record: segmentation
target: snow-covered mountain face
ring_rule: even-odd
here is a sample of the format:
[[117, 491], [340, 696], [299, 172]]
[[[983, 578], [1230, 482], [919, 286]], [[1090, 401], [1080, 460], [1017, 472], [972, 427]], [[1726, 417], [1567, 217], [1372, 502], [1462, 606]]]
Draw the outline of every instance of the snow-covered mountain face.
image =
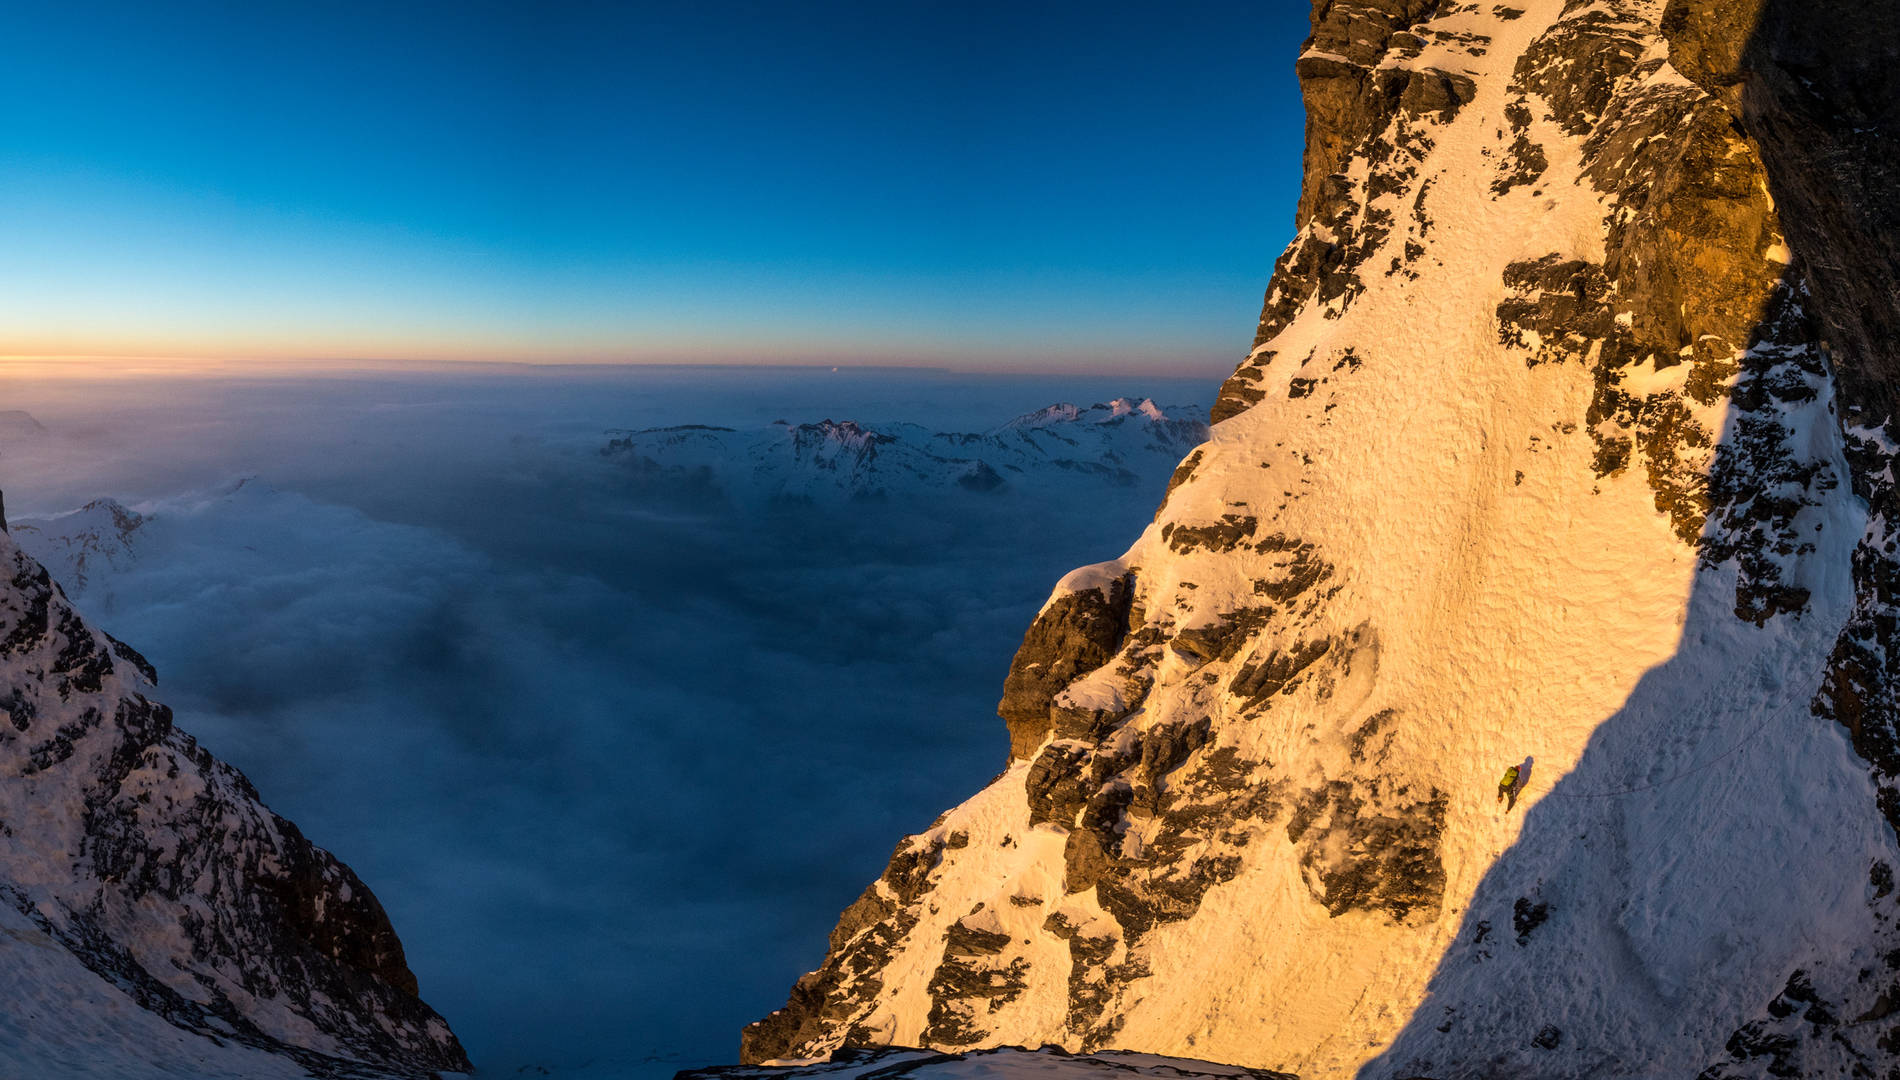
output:
[[126, 570], [137, 557], [138, 535], [147, 523], [145, 516], [112, 499], [104, 498], [92, 501], [76, 511], [45, 520], [24, 520], [13, 523], [11, 530], [17, 542], [36, 553], [38, 560], [63, 587], [82, 593], [96, 574]]
[[138, 510], [113, 497], [96, 498], [73, 511], [41, 517], [24, 516], [8, 523], [11, 536], [24, 552], [46, 569], [62, 591], [94, 616], [109, 615], [117, 610], [117, 582], [158, 548], [160, 558], [175, 557], [165, 543], [174, 512], [200, 512], [215, 506], [238, 520], [269, 515], [283, 494], [255, 477], [249, 477], [155, 503], [140, 502]]
[[[1291, 1070], [1307, 1077], [1886, 1074], [1900, 1040], [1895, 824], [1900, 824], [1900, 565], [1893, 540], [1900, 143], [1895, 128], [1900, 15], [1859, 5], [1640, 0], [1318, 0], [1299, 68], [1310, 118], [1298, 235], [1275, 268], [1254, 348], [1221, 392], [1209, 440], [1186, 457], [1155, 521], [1122, 557], [1069, 574], [1029, 630], [1002, 691], [1013, 751], [1004, 775], [898, 847], [886, 872], [842, 915], [822, 966], [742, 1039], [746, 1061], [815, 1059], [845, 1045], [1114, 1047]], [[1498, 778], [1514, 764], [1520, 779], [1508, 806]]]
[[601, 453], [661, 486], [725, 496], [743, 501], [796, 500], [823, 504], [899, 497], [958, 489], [966, 491], [1039, 490], [1054, 484], [1098, 483], [1125, 487], [1171, 465], [1208, 435], [1197, 409], [1158, 406], [1149, 399], [1119, 398], [1087, 407], [1058, 403], [982, 433], [945, 433], [905, 423], [867, 427], [851, 420], [796, 424], [781, 422], [750, 431], [692, 425], [615, 433]]
[[[173, 725], [171, 710], [149, 698], [157, 675], [138, 653], [87, 624], [43, 566], [0, 532], [0, 934], [0, 968], [8, 972], [0, 1051], [10, 1075], [180, 1076], [195, 1077], [302, 1075], [369, 1077], [467, 1070], [468, 1062], [446, 1023], [422, 1002], [398, 940], [377, 900], [356, 875], [263, 805], [252, 785]], [[128, 540], [139, 520], [121, 507], [97, 503], [81, 512], [96, 526], [74, 550], [77, 565]]]

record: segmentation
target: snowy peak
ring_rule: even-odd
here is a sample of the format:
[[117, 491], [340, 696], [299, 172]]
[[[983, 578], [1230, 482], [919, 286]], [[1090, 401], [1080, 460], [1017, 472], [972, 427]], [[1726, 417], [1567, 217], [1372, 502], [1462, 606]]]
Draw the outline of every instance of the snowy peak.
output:
[[817, 423], [793, 426], [781, 423], [772, 426], [789, 441], [787, 452], [799, 468], [842, 472], [851, 475], [875, 472], [879, 448], [897, 443], [899, 437], [873, 431], [852, 421], [837, 422], [827, 419]]
[[1169, 419], [1167, 413], [1150, 399], [1118, 398], [1084, 408], [1068, 403], [1058, 403], [1019, 417], [1004, 426], [1011, 429], [1039, 428], [1064, 423], [1103, 423], [1122, 419], [1131, 415], [1147, 421], [1165, 421]]
[[836, 422], [826, 419], [814, 424], [802, 424], [795, 427], [782, 421], [775, 423], [774, 427], [785, 429], [796, 446], [806, 449], [822, 446], [832, 446], [859, 453], [876, 444], [896, 441], [894, 436], [884, 435], [866, 428], [853, 421]]
[[212, 488], [175, 497], [134, 509], [113, 498], [97, 499], [72, 512], [42, 517], [22, 518], [12, 523], [13, 539], [46, 569], [70, 597], [84, 600], [95, 613], [109, 612], [113, 606], [110, 592], [99, 594], [94, 587], [101, 579], [130, 570], [155, 545], [161, 547], [173, 512], [194, 513], [215, 505], [234, 517], [261, 517], [277, 512], [284, 495], [257, 477], [247, 476]]
[[[1897, 146], [1890, 72], [1900, 15], [1824, 4], [1867, 38], [1822, 41], [1796, 6], [1616, 0], [1459, 4], [1420, 0], [1319, 1], [1298, 68], [1309, 116], [1298, 234], [1274, 267], [1253, 347], [1218, 395], [1210, 433], [1176, 471], [1154, 523], [1121, 555], [1065, 577], [1024, 636], [998, 705], [1012, 738], [1007, 772], [898, 847], [887, 869], [842, 916], [823, 962], [742, 1039], [747, 1060], [809, 1059], [846, 1045], [1113, 1047], [1364, 1080], [1413, 1076], [1848, 1075], [1885, 1069], [1900, 1038], [1900, 852], [1887, 819], [1900, 827], [1900, 559], [1893, 550], [1896, 346], [1871, 327], [1894, 325]], [[1019, 438], [1097, 427], [1058, 407], [1006, 429]]]
[[1026, 415], [987, 433], [934, 432], [910, 423], [873, 428], [849, 420], [794, 424], [781, 421], [754, 432], [693, 425], [614, 433], [601, 453], [647, 482], [677, 491], [716, 493], [744, 500], [858, 501], [920, 496], [943, 491], [990, 493], [1019, 490], [1031, 493], [1080, 482], [1124, 486], [1168, 475], [1185, 452], [1206, 436], [1206, 425], [1197, 419], [1172, 419], [1150, 400], [1123, 398], [1085, 408], [1061, 403]]
[[135, 558], [139, 532], [148, 524], [148, 518], [112, 499], [99, 499], [67, 514], [41, 519], [22, 519], [11, 524], [15, 541], [32, 552], [62, 586], [76, 595], [86, 590], [93, 574], [103, 570], [126, 570]]

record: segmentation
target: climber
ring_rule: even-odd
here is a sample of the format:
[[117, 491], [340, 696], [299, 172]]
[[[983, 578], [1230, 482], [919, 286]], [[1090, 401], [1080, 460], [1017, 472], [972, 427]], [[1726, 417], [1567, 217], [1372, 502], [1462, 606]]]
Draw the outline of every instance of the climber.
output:
[[1511, 765], [1505, 772], [1499, 784], [1498, 799], [1503, 800], [1508, 798], [1507, 812], [1513, 809], [1520, 789], [1520, 770], [1518, 765]]

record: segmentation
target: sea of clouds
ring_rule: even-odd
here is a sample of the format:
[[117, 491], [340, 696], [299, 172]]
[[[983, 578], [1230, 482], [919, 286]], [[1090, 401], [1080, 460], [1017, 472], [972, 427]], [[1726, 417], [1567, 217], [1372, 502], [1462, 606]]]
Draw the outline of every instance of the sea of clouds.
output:
[[356, 868], [388, 907], [428, 1000], [448, 1017], [486, 1074], [543, 1066], [565, 1076], [647, 1076], [736, 1058], [739, 1027], [781, 1005], [792, 980], [818, 962], [835, 916], [880, 871], [894, 843], [979, 787], [1003, 766], [1007, 739], [993, 711], [1010, 655], [1053, 583], [1070, 567], [1119, 555], [1149, 520], [1167, 479], [1162, 471], [1129, 488], [1078, 481], [1066, 494], [944, 493], [841, 506], [740, 504], [698, 491], [659, 491], [599, 452], [607, 428], [849, 419], [981, 432], [1046, 404], [1133, 395], [1186, 404], [1211, 400], [1212, 380], [984, 376], [892, 371], [647, 369], [643, 371], [363, 373], [300, 377], [39, 381], [5, 390], [37, 423], [0, 424], [0, 483], [11, 519], [45, 518], [109, 495], [145, 515], [129, 561], [95, 569], [77, 600], [98, 623], [152, 658], [182, 725], [254, 780], [267, 801]]

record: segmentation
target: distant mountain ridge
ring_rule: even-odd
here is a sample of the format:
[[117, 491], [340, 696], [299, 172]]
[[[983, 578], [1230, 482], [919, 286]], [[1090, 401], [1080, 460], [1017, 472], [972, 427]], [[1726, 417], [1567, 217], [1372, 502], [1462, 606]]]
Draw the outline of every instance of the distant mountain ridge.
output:
[[982, 493], [1085, 482], [1129, 486], [1148, 476], [1168, 474], [1183, 454], [1206, 437], [1207, 427], [1198, 406], [1160, 406], [1147, 398], [1119, 398], [1085, 407], [1061, 403], [1022, 415], [985, 432], [938, 432], [909, 422], [870, 427], [851, 420], [793, 424], [782, 421], [751, 430], [693, 425], [614, 432], [600, 453], [655, 485], [720, 494], [742, 500], [863, 501], [950, 490]]

